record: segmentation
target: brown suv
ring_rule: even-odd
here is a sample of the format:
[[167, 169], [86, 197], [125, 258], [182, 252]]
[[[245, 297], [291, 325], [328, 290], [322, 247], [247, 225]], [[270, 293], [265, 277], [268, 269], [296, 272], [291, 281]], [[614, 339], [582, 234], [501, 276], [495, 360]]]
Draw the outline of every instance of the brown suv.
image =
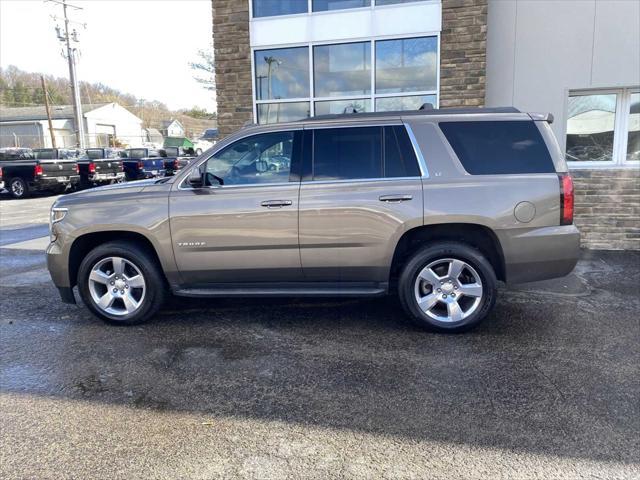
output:
[[293, 123], [247, 127], [224, 139], [173, 177], [99, 188], [59, 198], [51, 212], [51, 243], [47, 249], [48, 267], [64, 301], [74, 303], [73, 286], [93, 314], [115, 324], [133, 324], [146, 320], [159, 310], [167, 293], [183, 296], [370, 296], [397, 293], [407, 314], [421, 325], [444, 331], [463, 331], [481, 322], [495, 304], [497, 280], [514, 283], [564, 276], [574, 268], [579, 254], [579, 232], [572, 223], [573, 196], [571, 176], [549, 126], [550, 115], [526, 114], [512, 108], [376, 113], [317, 117]]

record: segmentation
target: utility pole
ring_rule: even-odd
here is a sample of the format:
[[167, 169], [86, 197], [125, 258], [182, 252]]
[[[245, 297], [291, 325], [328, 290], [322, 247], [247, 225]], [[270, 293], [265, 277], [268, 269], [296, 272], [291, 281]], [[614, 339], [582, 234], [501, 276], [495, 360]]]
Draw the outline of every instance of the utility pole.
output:
[[78, 42], [77, 33], [75, 29], [70, 33], [69, 28], [70, 21], [67, 12], [67, 8], [73, 8], [77, 10], [82, 10], [82, 8], [67, 3], [67, 0], [46, 0], [63, 6], [64, 22], [64, 32], [62, 33], [60, 28], [56, 25], [56, 30], [59, 40], [66, 46], [66, 57], [68, 61], [72, 101], [73, 105], [76, 141], [77, 148], [85, 148], [85, 137], [82, 108], [76, 70], [76, 57], [77, 49], [71, 46], [71, 41]]
[[50, 111], [49, 96], [48, 91], [46, 87], [46, 83], [45, 79], [43, 75], [41, 75], [41, 79], [42, 87], [44, 94], [45, 105], [48, 122], [50, 135], [51, 138], [52, 148], [57, 148], [56, 141], [54, 133], [52, 124], [52, 120]]

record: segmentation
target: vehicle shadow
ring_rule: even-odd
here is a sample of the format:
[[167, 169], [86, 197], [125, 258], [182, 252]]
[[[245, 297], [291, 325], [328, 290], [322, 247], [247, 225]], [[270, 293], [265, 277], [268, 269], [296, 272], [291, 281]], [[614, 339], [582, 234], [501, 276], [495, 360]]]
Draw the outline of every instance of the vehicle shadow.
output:
[[[28, 298], [29, 306], [11, 322], [0, 323], [1, 391], [120, 404], [136, 408], [201, 412], [214, 416], [251, 418], [367, 432], [423, 440], [473, 445], [540, 454], [635, 463], [639, 444], [637, 352], [638, 327], [632, 313], [610, 299], [607, 308], [615, 320], [603, 317], [591, 303], [606, 300], [597, 294], [576, 298], [549, 298], [543, 292], [526, 295], [521, 291], [503, 290], [495, 314], [476, 330], [463, 336], [428, 333], [407, 323], [395, 299], [173, 299], [162, 314], [149, 324], [126, 328], [110, 327], [92, 318], [85, 308], [60, 305], [53, 287], [45, 286]], [[0, 308], [11, 308], [13, 301], [3, 297]], [[26, 297], [25, 287], [14, 292]]]

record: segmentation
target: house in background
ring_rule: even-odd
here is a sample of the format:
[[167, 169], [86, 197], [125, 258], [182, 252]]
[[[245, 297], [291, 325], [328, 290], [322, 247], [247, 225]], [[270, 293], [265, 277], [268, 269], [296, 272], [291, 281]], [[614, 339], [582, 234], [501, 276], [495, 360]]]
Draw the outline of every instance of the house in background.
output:
[[185, 128], [178, 120], [172, 119], [167, 121], [162, 121], [160, 131], [164, 137], [185, 137]]
[[[85, 147], [115, 146], [116, 140], [121, 144], [133, 147], [141, 146], [145, 139], [142, 124], [142, 120], [123, 107], [115, 103], [82, 106], [85, 135]], [[0, 147], [8, 147], [15, 146], [37, 148], [46, 148], [52, 146], [51, 134], [49, 128], [45, 106], [10, 108], [4, 107], [0, 108]], [[74, 147], [77, 143], [74, 124], [73, 106], [68, 105], [63, 106], [52, 106], [51, 111], [53, 133], [58, 147]]]

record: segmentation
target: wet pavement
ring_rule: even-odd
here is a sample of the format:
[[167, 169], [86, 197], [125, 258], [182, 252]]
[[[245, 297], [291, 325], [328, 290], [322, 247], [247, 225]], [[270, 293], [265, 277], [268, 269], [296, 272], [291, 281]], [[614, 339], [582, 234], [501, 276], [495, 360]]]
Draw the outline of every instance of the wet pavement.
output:
[[567, 278], [501, 290], [494, 314], [479, 328], [465, 335], [441, 335], [420, 331], [406, 322], [395, 299], [333, 300], [210, 300], [174, 299], [154, 321], [134, 328], [111, 327], [93, 318], [83, 306], [62, 305], [48, 277], [41, 248], [46, 244], [48, 208], [54, 196], [17, 201], [0, 198], [0, 478], [435, 478], [638, 478], [640, 474], [640, 252], [585, 252], [575, 272]]

